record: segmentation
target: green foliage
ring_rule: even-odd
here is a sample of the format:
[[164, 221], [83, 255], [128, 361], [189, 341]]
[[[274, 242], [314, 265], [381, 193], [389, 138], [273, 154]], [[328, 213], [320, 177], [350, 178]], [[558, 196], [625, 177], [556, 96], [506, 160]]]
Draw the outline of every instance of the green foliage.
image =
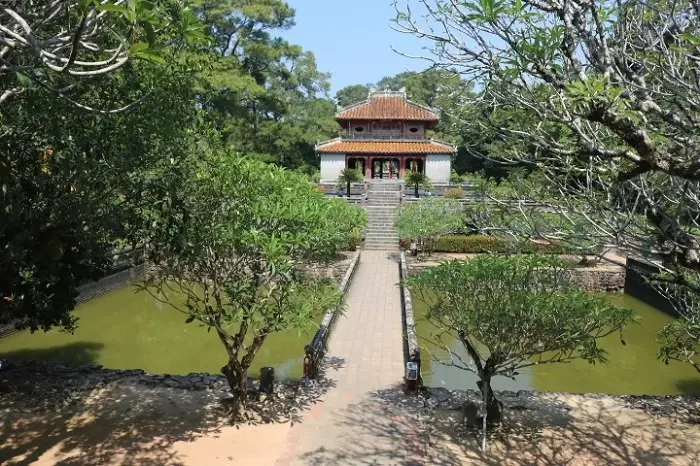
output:
[[416, 172], [411, 172], [405, 176], [405, 182], [409, 185], [414, 187], [414, 195], [417, 199], [419, 196], [419, 187], [427, 188], [431, 186], [430, 182], [428, 178], [424, 173]]
[[[272, 35], [272, 31], [292, 27], [294, 10], [278, 0], [229, 0], [212, 4], [196, 0], [188, 10], [178, 0], [130, 1], [118, 6], [91, 1], [60, 2], [65, 14], [41, 5], [15, 6], [33, 22], [34, 15], [49, 14], [47, 22], [36, 20], [36, 36], [42, 39], [57, 31], [63, 34], [80, 24], [80, 14], [99, 3], [103, 20], [82, 39], [106, 50], [122, 46], [127, 59], [121, 67], [90, 77], [73, 76], [70, 71], [84, 69], [77, 62], [66, 72], [51, 72], [35, 50], [19, 47], [3, 51], [5, 63], [22, 69], [19, 74], [0, 69], [0, 180], [3, 216], [0, 226], [0, 244], [5, 252], [0, 259], [0, 321], [16, 321], [33, 330], [57, 325], [70, 330], [76, 323], [69, 313], [75, 304], [76, 286], [103, 275], [110, 265], [112, 246], [118, 242], [134, 243], [150, 239], [150, 229], [175, 228], [186, 213], [182, 189], [191, 173], [184, 160], [187, 154], [206, 152], [222, 144], [243, 150], [250, 156], [311, 172], [318, 162], [313, 150], [315, 142], [336, 134], [335, 105], [327, 97], [328, 75], [319, 71], [313, 55]], [[79, 48], [78, 61], [99, 60], [102, 54]], [[61, 54], [67, 53], [65, 43], [59, 41]]]
[[[581, 358], [591, 363], [606, 362], [605, 351], [598, 347], [597, 342], [602, 337], [618, 332], [633, 319], [632, 311], [615, 307], [601, 296], [585, 292], [571, 282], [567, 264], [552, 256], [534, 255], [519, 255], [509, 256], [481, 255], [466, 261], [447, 261], [407, 279], [406, 283], [411, 292], [428, 302], [428, 318], [442, 330], [458, 337], [470, 355], [471, 363], [460, 367], [476, 372], [482, 382], [481, 386], [490, 399], [493, 395], [489, 385], [493, 376], [515, 377], [520, 369], [536, 364], [565, 362]], [[497, 405], [494, 398], [489, 404]]]
[[465, 197], [466, 193], [462, 188], [450, 188], [445, 192], [444, 197], [452, 199], [462, 199]]
[[98, 108], [110, 108], [134, 101], [148, 92], [150, 103], [125, 112], [106, 114], [91, 113], [67, 100], [58, 98], [50, 89], [34, 87], [23, 92], [20, 100], [10, 100], [3, 104], [0, 116], [0, 177], [2, 208], [0, 227], [0, 245], [5, 252], [0, 258], [0, 282], [2, 286], [0, 305], [0, 321], [17, 321], [20, 326], [36, 330], [59, 326], [70, 331], [76, 323], [70, 312], [74, 307], [78, 286], [104, 275], [111, 265], [112, 248], [117, 241], [137, 242], [138, 230], [153, 209], [167, 208], [169, 181], [161, 176], [163, 170], [178, 162], [195, 142], [189, 131], [197, 125], [197, 111], [191, 106], [193, 78], [185, 61], [162, 50], [169, 63], [129, 62], [118, 71], [66, 92], [73, 101], [87, 102]]
[[149, 242], [151, 256], [160, 267], [146, 286], [159, 292], [173, 286], [188, 296], [187, 307], [178, 309], [194, 320], [216, 331], [229, 357], [222, 371], [226, 376], [239, 406], [245, 402], [247, 371], [268, 336], [274, 332], [303, 327], [330, 307], [339, 305], [337, 285], [322, 282], [305, 272], [308, 265], [333, 261], [338, 251], [346, 249], [349, 235], [366, 224], [366, 213], [342, 200], [327, 198], [301, 175], [230, 153], [216, 154], [190, 160], [190, 180], [179, 189], [181, 209], [177, 215], [166, 215], [168, 222], [158, 223]]
[[368, 99], [370, 89], [368, 85], [363, 85], [357, 84], [355, 85], [351, 85], [339, 90], [336, 94], [335, 99], [339, 107], [344, 108], [359, 103]]
[[356, 250], [357, 247], [361, 246], [362, 242], [362, 232], [355, 230], [357, 231], [353, 231], [348, 235], [347, 250], [352, 251]]
[[667, 282], [672, 278], [667, 273], [652, 278], [651, 284], [665, 296], [669, 298], [680, 317], [666, 325], [659, 333], [659, 340], [661, 344], [659, 351], [659, 358], [668, 365], [671, 361], [676, 361], [691, 364], [700, 374], [700, 321], [697, 317], [700, 313], [698, 306], [700, 302], [700, 294], [697, 289], [700, 277], [697, 273], [686, 270], [683, 278], [684, 283], [680, 284]]
[[565, 244], [545, 242], [537, 242], [526, 239], [518, 241], [516, 238], [501, 236], [475, 235], [447, 235], [441, 237], [435, 242], [434, 252], [459, 253], [490, 253], [513, 254], [517, 253], [528, 254], [581, 255], [585, 253], [591, 254], [595, 254], [596, 250], [591, 250], [583, 251], [577, 248], [569, 247]]
[[405, 206], [395, 221], [395, 227], [400, 237], [418, 240], [421, 251], [431, 254], [440, 237], [454, 232], [462, 226], [463, 220], [459, 203], [451, 199], [437, 198], [429, 198], [416, 201]]
[[690, 319], [679, 319], [667, 324], [658, 335], [662, 343], [659, 353], [659, 358], [667, 364], [671, 361], [677, 361], [689, 363], [700, 373], [700, 325]]
[[332, 100], [327, 97], [330, 86], [328, 80], [330, 75], [319, 70], [314, 55], [274, 35], [274, 31], [288, 30], [294, 23], [294, 10], [286, 2], [279, 0], [226, 0], [213, 5], [203, 0], [196, 0], [194, 10], [202, 16], [213, 38], [215, 49], [201, 51], [202, 69], [198, 100], [206, 111], [207, 120], [216, 128], [225, 145], [243, 153], [290, 168], [295, 168], [306, 165], [317, 166], [318, 162], [314, 149], [315, 143], [335, 136], [339, 130], [334, 118], [336, 108]]
[[351, 183], [357, 183], [363, 181], [363, 173], [359, 170], [346, 168], [341, 171], [338, 180], [340, 184], [345, 184], [346, 190], [347, 195], [350, 196], [350, 191]]

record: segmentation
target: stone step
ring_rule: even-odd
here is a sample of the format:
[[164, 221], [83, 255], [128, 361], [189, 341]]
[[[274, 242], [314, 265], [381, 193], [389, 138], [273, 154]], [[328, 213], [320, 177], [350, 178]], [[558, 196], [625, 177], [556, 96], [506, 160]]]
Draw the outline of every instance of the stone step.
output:
[[400, 194], [403, 192], [400, 188], [388, 189], [378, 189], [371, 187], [365, 191], [369, 194], [378, 193], [393, 193]]
[[367, 197], [367, 201], [369, 202], [376, 201], [385, 201], [396, 202], [396, 203], [400, 202], [401, 197], [397, 195], [393, 196], [368, 195]]
[[395, 230], [391, 229], [370, 229], [365, 233], [365, 237], [394, 237], [398, 238], [398, 234]]
[[398, 244], [399, 241], [398, 238], [393, 238], [377, 237], [367, 238], [366, 236], [364, 243], [365, 244]]
[[368, 230], [394, 230], [395, 226], [393, 222], [370, 222], [368, 226]]
[[379, 246], [368, 246], [363, 248], [366, 250], [383, 251], [399, 251], [399, 247]]
[[374, 243], [399, 244], [399, 239], [398, 237], [384, 236], [375, 236], [371, 237], [367, 236], [365, 238], [365, 244]]

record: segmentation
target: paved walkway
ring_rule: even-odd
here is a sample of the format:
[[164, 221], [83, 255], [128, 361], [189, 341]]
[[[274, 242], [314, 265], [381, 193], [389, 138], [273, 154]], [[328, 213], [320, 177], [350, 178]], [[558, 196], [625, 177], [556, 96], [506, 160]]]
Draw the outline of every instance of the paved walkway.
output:
[[348, 294], [346, 313], [338, 321], [331, 337], [327, 357], [326, 377], [330, 387], [320, 402], [304, 413], [302, 421], [292, 426], [286, 438], [285, 452], [276, 465], [399, 465], [422, 464], [422, 439], [415, 421], [401, 405], [412, 401], [402, 393], [403, 361], [402, 330], [397, 254], [379, 251], [363, 251], [360, 263]]

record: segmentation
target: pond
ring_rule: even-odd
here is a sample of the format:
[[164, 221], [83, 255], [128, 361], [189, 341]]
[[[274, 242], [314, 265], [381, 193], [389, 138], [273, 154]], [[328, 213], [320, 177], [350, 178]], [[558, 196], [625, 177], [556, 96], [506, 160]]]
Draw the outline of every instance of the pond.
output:
[[[186, 374], [192, 372], [220, 373], [220, 369], [226, 362], [225, 350], [217, 335], [196, 323], [185, 324], [186, 316], [159, 301], [146, 292], [138, 292], [132, 287], [126, 287], [109, 293], [79, 306], [74, 312], [79, 319], [78, 328], [73, 335], [57, 330], [32, 333], [25, 331], [0, 339], [0, 357], [68, 362], [75, 364], [99, 364], [112, 369], [141, 369], [154, 374]], [[258, 377], [261, 366], [274, 366], [278, 379], [296, 379], [302, 376], [303, 348], [312, 338], [318, 326], [312, 323], [302, 331], [289, 331], [271, 335], [260, 350], [250, 371], [251, 376]]]
[[[617, 334], [604, 338], [600, 345], [608, 352], [606, 364], [592, 365], [584, 361], [575, 361], [568, 363], [533, 366], [523, 370], [515, 380], [497, 376], [492, 383], [496, 390], [531, 390], [582, 393], [632, 394], [637, 395], [674, 395], [687, 394], [700, 395], [700, 376], [690, 365], [677, 362], [666, 365], [656, 357], [659, 346], [655, 338], [656, 334], [672, 317], [628, 295], [610, 293], [609, 299], [621, 306], [633, 309], [640, 318], [640, 324], [630, 324], [623, 332], [626, 345], [622, 345]], [[435, 342], [436, 328], [426, 318], [426, 303], [414, 298], [414, 309], [416, 317], [416, 328], [422, 349], [422, 372], [425, 385], [453, 389], [476, 389], [476, 376], [463, 370], [437, 362], [435, 358], [449, 362], [449, 352]], [[462, 344], [456, 338], [442, 343], [463, 358], [468, 359]]]

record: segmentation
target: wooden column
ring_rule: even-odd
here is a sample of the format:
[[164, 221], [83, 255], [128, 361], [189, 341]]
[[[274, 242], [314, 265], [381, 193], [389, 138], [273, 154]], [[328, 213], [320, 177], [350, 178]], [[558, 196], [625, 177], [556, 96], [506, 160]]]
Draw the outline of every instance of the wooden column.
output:
[[407, 157], [405, 155], [401, 155], [400, 158], [400, 178], [403, 179], [405, 178], [406, 161], [405, 157]]

